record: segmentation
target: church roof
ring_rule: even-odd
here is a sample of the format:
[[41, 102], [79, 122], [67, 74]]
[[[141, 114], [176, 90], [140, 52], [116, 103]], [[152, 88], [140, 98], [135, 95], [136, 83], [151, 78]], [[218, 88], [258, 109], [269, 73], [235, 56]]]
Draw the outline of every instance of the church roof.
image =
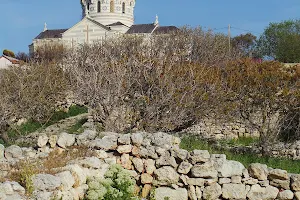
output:
[[180, 30], [175, 26], [160, 26], [156, 28], [153, 33], [156, 34], [166, 34], [172, 32]]
[[136, 25], [132, 25], [128, 31], [125, 33], [130, 34], [146, 33], [152, 33], [152, 32], [155, 28], [156, 26], [153, 24], [138, 24]]
[[62, 38], [62, 33], [63, 33], [67, 30], [69, 29], [54, 29], [52, 30], [47, 30], [40, 33], [35, 39], [40, 39], [55, 38]]
[[153, 24], [140, 24], [131, 26], [130, 28], [127, 32], [127, 34], [131, 34], [148, 33], [161, 34], [165, 34], [170, 32], [179, 30], [177, 27], [173, 26], [158, 26], [158, 28], [155, 24], [151, 23]]
[[123, 26], [121, 25], [125, 26], [126, 26], [126, 25], [119, 21], [108, 25], [106, 26]]
[[88, 20], [103, 28], [109, 31], [112, 30], [110, 28], [100, 23], [95, 20], [91, 19], [92, 18], [87, 17], [87, 21]]

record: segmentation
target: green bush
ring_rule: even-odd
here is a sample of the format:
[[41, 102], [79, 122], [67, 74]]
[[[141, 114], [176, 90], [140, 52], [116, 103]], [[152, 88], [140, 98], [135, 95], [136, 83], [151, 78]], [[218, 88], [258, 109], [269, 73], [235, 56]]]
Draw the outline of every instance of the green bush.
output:
[[9, 50], [5, 49], [3, 52], [3, 56], [4, 55], [15, 58], [15, 56], [14, 52], [13, 52]]
[[119, 165], [112, 165], [105, 175], [105, 179], [101, 179], [97, 178], [91, 179], [88, 182], [89, 189], [87, 193], [86, 198], [89, 200], [126, 200], [139, 199], [134, 195], [135, 185], [135, 180], [131, 178], [130, 174], [124, 169]]

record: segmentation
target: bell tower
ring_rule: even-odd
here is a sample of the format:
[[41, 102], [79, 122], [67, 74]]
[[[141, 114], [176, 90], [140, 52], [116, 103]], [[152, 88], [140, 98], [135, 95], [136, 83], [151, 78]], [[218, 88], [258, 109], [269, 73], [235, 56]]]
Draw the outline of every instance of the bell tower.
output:
[[83, 17], [87, 16], [96, 21], [104, 25], [114, 24], [112, 23], [120, 22], [124, 24], [129, 27], [131, 27], [134, 23], [134, 12], [135, 4], [136, 0], [79, 0], [81, 1], [82, 9], [82, 15]]

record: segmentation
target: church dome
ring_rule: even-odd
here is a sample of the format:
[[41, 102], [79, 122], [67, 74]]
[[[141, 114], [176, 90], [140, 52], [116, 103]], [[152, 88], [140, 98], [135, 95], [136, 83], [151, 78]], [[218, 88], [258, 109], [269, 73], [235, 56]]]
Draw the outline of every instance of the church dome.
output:
[[134, 13], [135, 1], [137, 0], [81, 0], [83, 12], [83, 17], [87, 15], [94, 20], [104, 25], [108, 25], [113, 24], [117, 22], [120, 22], [124, 24], [129, 27], [131, 27], [134, 23]]

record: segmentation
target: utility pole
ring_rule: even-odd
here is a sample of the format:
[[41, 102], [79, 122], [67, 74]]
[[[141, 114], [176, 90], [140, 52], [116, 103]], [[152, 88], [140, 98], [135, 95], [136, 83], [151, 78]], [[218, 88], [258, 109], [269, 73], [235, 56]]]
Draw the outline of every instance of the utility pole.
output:
[[229, 54], [231, 51], [231, 26], [229, 23], [228, 28], [228, 40], [229, 50]]

